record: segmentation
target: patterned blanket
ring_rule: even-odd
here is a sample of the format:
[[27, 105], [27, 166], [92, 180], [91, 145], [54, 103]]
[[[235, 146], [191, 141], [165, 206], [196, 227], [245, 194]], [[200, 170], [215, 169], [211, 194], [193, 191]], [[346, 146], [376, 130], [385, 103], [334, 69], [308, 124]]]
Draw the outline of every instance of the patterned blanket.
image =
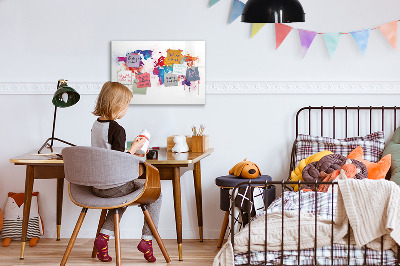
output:
[[[287, 213], [298, 213], [299, 208], [302, 216], [307, 214], [316, 215], [320, 221], [331, 221], [336, 211], [336, 194], [328, 193], [317, 193], [317, 195], [313, 192], [285, 192], [283, 196], [275, 200], [269, 207], [267, 211], [267, 217], [271, 214], [273, 216], [282, 211], [283, 204], [283, 210]], [[332, 265], [332, 250], [334, 258], [333, 264], [338, 265], [347, 264], [348, 256], [352, 265], [362, 265], [366, 263], [370, 265], [376, 265], [383, 259], [384, 265], [393, 265], [396, 261], [393, 251], [389, 250], [384, 251], [382, 259], [380, 252], [361, 247], [350, 245], [350, 257], [347, 244], [334, 244], [333, 250], [329, 242], [323, 247], [316, 248], [316, 256], [318, 265]], [[284, 251], [283, 258], [280, 249], [275, 251], [269, 250], [265, 251], [265, 246], [261, 249], [252, 247], [250, 254], [250, 261], [252, 265], [259, 263], [264, 264], [265, 256], [267, 256], [267, 265], [277, 265], [282, 263], [281, 256], [285, 265], [297, 265], [300, 258], [300, 265], [310, 264], [314, 264], [314, 248], [302, 249], [298, 255], [297, 248]], [[234, 258], [226, 257], [229, 252], [224, 254], [219, 254], [214, 261], [214, 265], [233, 265], [234, 262], [237, 265], [248, 264], [248, 259], [247, 244], [242, 247], [237, 246], [235, 241], [235, 251]], [[265, 220], [265, 213], [255, 216], [252, 222], [256, 223], [260, 220]], [[229, 242], [226, 244], [228, 249], [232, 247]]]

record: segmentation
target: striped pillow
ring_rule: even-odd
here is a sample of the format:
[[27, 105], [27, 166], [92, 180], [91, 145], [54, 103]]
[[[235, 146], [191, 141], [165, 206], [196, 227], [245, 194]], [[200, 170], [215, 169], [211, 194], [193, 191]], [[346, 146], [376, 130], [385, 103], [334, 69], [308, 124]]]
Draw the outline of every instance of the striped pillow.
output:
[[378, 131], [362, 137], [354, 137], [342, 139], [335, 139], [327, 137], [322, 137], [299, 134], [296, 140], [295, 153], [295, 160], [296, 166], [303, 159], [320, 151], [327, 150], [337, 154], [340, 154], [347, 157], [350, 152], [358, 146], [361, 146], [364, 152], [364, 159], [371, 162], [378, 162], [381, 158], [385, 143], [384, 142], [384, 135], [383, 131]]

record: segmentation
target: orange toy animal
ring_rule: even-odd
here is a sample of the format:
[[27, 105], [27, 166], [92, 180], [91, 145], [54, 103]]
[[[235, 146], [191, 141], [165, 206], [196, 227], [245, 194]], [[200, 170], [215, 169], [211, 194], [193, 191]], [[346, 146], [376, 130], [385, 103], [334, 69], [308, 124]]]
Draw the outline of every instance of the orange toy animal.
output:
[[[21, 236], [23, 212], [24, 193], [16, 193], [10, 192], [4, 209], [4, 216], [3, 227], [1, 233], [3, 240], [3, 246], [5, 247], [9, 246], [11, 240], [20, 240]], [[38, 208], [38, 202], [37, 197], [39, 193], [37, 192], [32, 193], [31, 207], [28, 225], [27, 239], [30, 239], [29, 245], [34, 247], [39, 239], [40, 235], [43, 235], [43, 228], [41, 219], [39, 215]]]
[[254, 163], [250, 161], [246, 161], [247, 159], [247, 157], [244, 161], [237, 163], [229, 172], [230, 175], [234, 175], [238, 177], [240, 176], [244, 178], [253, 179], [258, 177], [261, 173], [258, 166]]

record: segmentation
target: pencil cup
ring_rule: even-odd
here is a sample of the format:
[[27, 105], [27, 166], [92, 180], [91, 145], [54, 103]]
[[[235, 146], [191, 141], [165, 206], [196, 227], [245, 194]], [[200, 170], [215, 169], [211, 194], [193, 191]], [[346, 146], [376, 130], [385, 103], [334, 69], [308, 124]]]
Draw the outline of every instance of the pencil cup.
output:
[[204, 152], [208, 150], [209, 148], [209, 137], [208, 135], [205, 135], [201, 136], [192, 136], [192, 152]]

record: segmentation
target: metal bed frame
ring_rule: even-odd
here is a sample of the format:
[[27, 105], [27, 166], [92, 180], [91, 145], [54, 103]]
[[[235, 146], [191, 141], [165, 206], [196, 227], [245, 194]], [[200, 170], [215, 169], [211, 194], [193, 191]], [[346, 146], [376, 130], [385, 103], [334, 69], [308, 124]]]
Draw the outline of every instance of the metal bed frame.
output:
[[[373, 117], [373, 113], [381, 111], [381, 130], [384, 131], [385, 127], [385, 114], [387, 110], [393, 112], [393, 130], [396, 129], [397, 112], [400, 108], [396, 107], [371, 107], [373, 106], [365, 107], [347, 107], [338, 107], [334, 106], [330, 107], [310, 107], [302, 107], [296, 114], [296, 139], [299, 134], [299, 126], [300, 114], [304, 111], [308, 111], [308, 134], [311, 135], [312, 128], [311, 123], [311, 112], [315, 110], [319, 111], [320, 119], [320, 136], [324, 136], [324, 110], [331, 110], [332, 116], [333, 139], [336, 137], [336, 112], [344, 112], [344, 121], [340, 122], [344, 123], [345, 137], [348, 137], [349, 113], [356, 112], [357, 118], [357, 136], [360, 136], [360, 112], [369, 111], [369, 130], [372, 134]], [[263, 188], [265, 192], [266, 198], [268, 198], [268, 187], [272, 185], [281, 186], [282, 190], [282, 195], [287, 190], [291, 190], [288, 185], [297, 184], [300, 188], [300, 184], [315, 185], [315, 192], [317, 191], [319, 185], [330, 184], [333, 190], [338, 183], [336, 181], [328, 182], [323, 182], [317, 181], [313, 182], [295, 181], [254, 181], [250, 180], [236, 185], [231, 194], [235, 195], [236, 190], [240, 187], [247, 186]], [[265, 201], [265, 238], [264, 261], [258, 265], [272, 265], [267, 263], [267, 234], [268, 230], [267, 207], [267, 201]], [[234, 248], [234, 219], [235, 215], [234, 200], [232, 196], [231, 205], [231, 230], [230, 234], [232, 247]], [[333, 230], [334, 218], [333, 214], [334, 208], [334, 193], [332, 193], [332, 217], [331, 226], [332, 230], [331, 245], [331, 260], [333, 265], [334, 261], [333, 238]], [[317, 215], [315, 215], [315, 231], [313, 264], [306, 265], [318, 265], [316, 253], [317, 245]], [[250, 247], [251, 239], [251, 220], [250, 218], [248, 223], [249, 231], [249, 239], [247, 251], [247, 265], [251, 265], [251, 251]], [[280, 265], [284, 265], [283, 262], [284, 258], [283, 254], [284, 248], [284, 218], [282, 215], [282, 231], [280, 257]], [[295, 161], [296, 156], [295, 152], [296, 140], [293, 145], [291, 156], [289, 177], [291, 171], [296, 168]], [[349, 224], [347, 238], [347, 265], [350, 265], [350, 226]], [[305, 265], [300, 263], [300, 256], [301, 252], [300, 245], [301, 239], [299, 230], [298, 234], [297, 265]], [[384, 265], [383, 256], [383, 235], [381, 238], [381, 248], [380, 265]], [[397, 245], [398, 251], [395, 265], [400, 265], [400, 246]], [[363, 246], [364, 252], [364, 261], [363, 265], [367, 265], [367, 261], [366, 246]], [[315, 213], [317, 213], [317, 203], [318, 201], [317, 194], [315, 193]], [[298, 225], [300, 228], [300, 203], [298, 213], [299, 214]], [[284, 212], [284, 197], [282, 197], [282, 212]], [[301, 202], [301, 193], [299, 189], [299, 202]], [[250, 199], [253, 192], [250, 188]]]

